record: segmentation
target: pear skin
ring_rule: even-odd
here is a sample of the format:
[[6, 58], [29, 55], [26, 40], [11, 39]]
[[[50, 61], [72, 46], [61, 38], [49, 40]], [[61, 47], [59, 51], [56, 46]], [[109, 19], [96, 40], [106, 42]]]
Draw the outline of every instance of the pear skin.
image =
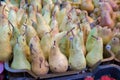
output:
[[68, 61], [65, 55], [62, 53], [61, 52], [57, 44], [55, 43], [54, 43], [51, 48], [49, 56], [49, 60], [47, 61], [49, 61], [50, 69], [52, 72], [58, 72], [56, 73], [62, 72], [66, 72], [68, 68]]
[[24, 51], [23, 51], [21, 46], [17, 43], [16, 44], [13, 51], [13, 60], [11, 64], [11, 68], [16, 69], [24, 69], [31, 70], [31, 66], [29, 62], [26, 58]]
[[31, 55], [32, 63], [31, 61], [32, 70], [37, 76], [38, 74], [38, 76], [47, 74], [49, 70], [49, 66], [47, 60], [46, 62], [42, 49], [41, 51], [40, 41], [38, 37], [39, 36], [35, 36], [31, 38], [29, 46], [30, 46]]
[[97, 37], [96, 41], [95, 39], [95, 44], [91, 51], [89, 52], [88, 53], [86, 56], [87, 65], [90, 67], [92, 67], [98, 62], [103, 59], [103, 41], [101, 37]]

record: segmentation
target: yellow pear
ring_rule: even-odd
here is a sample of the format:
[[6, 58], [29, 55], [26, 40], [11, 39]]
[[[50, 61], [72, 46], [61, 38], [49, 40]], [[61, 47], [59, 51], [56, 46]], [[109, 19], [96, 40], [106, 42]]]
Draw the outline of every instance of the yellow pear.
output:
[[[12, 35], [12, 32], [9, 25], [7, 24], [1, 27], [0, 28], [0, 37], [1, 35], [0, 42], [0, 46], [1, 44], [0, 49], [0, 61], [4, 61], [9, 60], [9, 59], [11, 56], [12, 52], [12, 48], [10, 44], [10, 40]], [[6, 50], [6, 48], [7, 48], [7, 49]]]
[[37, 19], [37, 23], [38, 23], [36, 31], [37, 31], [39, 38], [42, 38], [45, 33], [50, 31], [50, 27], [45, 21], [42, 15], [38, 13], [36, 15]]
[[49, 61], [50, 70], [53, 72], [59, 72], [57, 73], [62, 72], [66, 72], [68, 68], [68, 61], [65, 55], [62, 53], [61, 52], [58, 46], [58, 44], [56, 44], [55, 40], [54, 43], [52, 46], [50, 50], [49, 58], [48, 62]]
[[38, 74], [38, 76], [47, 74], [49, 70], [49, 66], [47, 61], [46, 61], [43, 53], [40, 46], [40, 41], [38, 37], [39, 36], [35, 36], [31, 38], [29, 46], [30, 46], [31, 56], [32, 60], [31, 64], [32, 68], [32, 70], [37, 76]]

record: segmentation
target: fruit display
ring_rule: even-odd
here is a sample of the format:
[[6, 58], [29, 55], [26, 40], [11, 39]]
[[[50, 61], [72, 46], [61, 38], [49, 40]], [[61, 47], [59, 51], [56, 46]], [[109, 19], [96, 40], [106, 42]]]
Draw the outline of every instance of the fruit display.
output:
[[[120, 1], [118, 0], [5, 0], [4, 2], [0, 0], [0, 46], [0, 62], [11, 61], [10, 66], [12, 69], [19, 70], [28, 70], [32, 72], [36, 75], [39, 76], [49, 74], [49, 72], [54, 73], [63, 73], [69, 71], [67, 70], [79, 71], [83, 71], [87, 69], [85, 68], [92, 68], [99, 62], [104, 59], [104, 55], [105, 55], [104, 51], [105, 47], [113, 52], [116, 58], [120, 60]], [[103, 79], [102, 77], [101, 80]]]

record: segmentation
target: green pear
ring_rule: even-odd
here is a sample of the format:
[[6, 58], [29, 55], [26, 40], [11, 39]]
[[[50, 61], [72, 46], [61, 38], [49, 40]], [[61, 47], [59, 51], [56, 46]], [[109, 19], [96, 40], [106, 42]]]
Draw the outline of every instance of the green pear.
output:
[[120, 50], [120, 44], [119, 46], [120, 42], [120, 39], [117, 37], [113, 37], [109, 42], [106, 47], [107, 47], [111, 46], [111, 50], [116, 56], [117, 54]]
[[89, 67], [92, 67], [96, 64], [98, 64], [96, 63], [103, 59], [103, 41], [101, 37], [95, 37], [97, 38], [93, 38], [95, 39], [95, 43], [94, 44], [96, 45], [93, 46], [91, 52], [90, 50], [86, 56], [86, 60]]
[[84, 42], [84, 38], [83, 31], [79, 31], [77, 34], [80, 39], [78, 40], [80, 40], [80, 44], [82, 48], [82, 50], [85, 56], [86, 54], [86, 48]]
[[93, 3], [96, 8], [100, 6], [99, 3], [101, 1], [97, 0], [93, 0]]
[[53, 4], [52, 0], [44, 0], [42, 1], [43, 5], [43, 8], [45, 6], [49, 6], [50, 11], [52, 12], [53, 8], [54, 8], [54, 4]]
[[20, 34], [20, 32], [18, 28], [17, 27], [13, 27], [15, 26], [9, 21], [10, 25], [11, 24], [13, 32], [12, 30], [12, 37], [10, 41], [12, 47], [13, 49], [17, 41], [17, 39]]
[[42, 15], [38, 13], [36, 15], [37, 19], [37, 23], [38, 23], [36, 31], [37, 31], [39, 38], [43, 38], [42, 37], [46, 32], [50, 32], [50, 27], [45, 21]]
[[35, 36], [31, 38], [29, 46], [30, 46], [31, 55], [32, 63], [31, 61], [32, 70], [37, 76], [44, 75], [48, 73], [49, 69], [49, 67], [48, 63], [45, 59], [45, 57], [41, 49], [39, 37], [37, 36]]
[[18, 42], [21, 47], [23, 51], [23, 52], [28, 60], [31, 61], [30, 53], [30, 49], [26, 42], [26, 38], [25, 34], [20, 34], [22, 35], [18, 36], [17, 40], [17, 44]]
[[41, 12], [42, 6], [42, 0], [31, 0], [30, 3], [34, 8], [35, 12], [37, 12], [35, 11]]
[[90, 52], [93, 48], [95, 44], [95, 40], [92, 36], [92, 35], [97, 36], [98, 35], [97, 30], [97, 28], [95, 26], [90, 32], [87, 39], [86, 44], [86, 48], [87, 52]]
[[66, 10], [67, 12], [66, 8], [61, 9], [59, 12], [58, 12], [56, 17], [58, 22], [59, 27], [60, 26], [63, 20], [67, 13]]
[[86, 68], [86, 62], [83, 50], [82, 49], [82, 45], [80, 45], [80, 39], [78, 35], [75, 35], [71, 41], [70, 43], [71, 45], [70, 46], [70, 50], [69, 63], [71, 69], [74, 70], [82, 70]]
[[48, 60], [48, 55], [50, 54], [50, 50], [52, 41], [52, 35], [50, 33], [46, 33], [42, 38], [40, 42], [41, 48], [44, 54], [46, 60]]
[[11, 68], [16, 69], [24, 69], [31, 70], [31, 66], [29, 62], [26, 58], [25, 54], [21, 46], [21, 45], [18, 44], [20, 43], [16, 43], [16, 44], [13, 51], [13, 60], [11, 64]]
[[[12, 35], [12, 32], [9, 25], [7, 24], [1, 27], [0, 28], [0, 37], [1, 35], [0, 42], [0, 46], [1, 44], [0, 49], [0, 54], [1, 52], [0, 57], [0, 61], [5, 61], [9, 60], [9, 59], [11, 56], [12, 52], [12, 48], [10, 44], [10, 40]], [[7, 48], [7, 49], [6, 50], [6, 48]]]
[[61, 52], [59, 48], [57, 43], [54, 41], [54, 44], [52, 46], [50, 50], [49, 58], [48, 62], [49, 60], [50, 70], [53, 72], [59, 72], [57, 73], [62, 72], [66, 72], [68, 68], [68, 61], [65, 55], [62, 53]]
[[59, 43], [59, 47], [61, 52], [68, 58], [69, 58], [69, 47], [70, 45], [69, 36], [66, 36], [62, 38], [61, 39]]
[[67, 34], [67, 31], [63, 31], [63, 32], [58, 33], [53, 37], [52, 42], [52, 44], [55, 40], [59, 45], [60, 40]]
[[37, 33], [35, 29], [29, 24], [22, 26], [21, 29], [22, 27], [25, 28], [25, 32], [27, 44], [29, 44], [30, 40], [32, 37], [37, 35]]
[[10, 9], [8, 16], [8, 20], [11, 21], [13, 25], [17, 27], [17, 13], [14, 11], [16, 10]]
[[51, 22], [50, 26], [52, 30], [51, 33], [53, 37], [58, 33], [59, 33], [58, 23], [56, 19], [56, 17], [55, 13], [56, 15], [56, 11], [52, 16]]
[[25, 10], [21, 8], [17, 11], [16, 16], [17, 16], [16, 20], [17, 18], [17, 25], [20, 25], [21, 19], [22, 21], [22, 17], [24, 14]]
[[91, 29], [89, 22], [84, 22], [80, 24], [80, 27], [83, 32], [84, 40], [84, 44], [86, 44], [87, 39], [90, 33]]
[[51, 19], [51, 12], [48, 6], [49, 5], [47, 5], [43, 7], [42, 10], [42, 14], [44, 19], [49, 26]]

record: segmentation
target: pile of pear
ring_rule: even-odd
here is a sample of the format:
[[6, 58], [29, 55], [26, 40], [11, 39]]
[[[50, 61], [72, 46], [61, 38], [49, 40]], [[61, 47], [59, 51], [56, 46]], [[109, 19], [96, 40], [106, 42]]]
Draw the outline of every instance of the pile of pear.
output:
[[[4, 2], [0, 1], [0, 61], [4, 62], [12, 60], [11, 64], [10, 62], [10, 66], [12, 69], [21, 70], [25, 69], [31, 71], [38, 76], [42, 75], [46, 75], [50, 71], [54, 73], [66, 72], [68, 69], [73, 70], [77, 70], [81, 71], [86, 69], [88, 67], [94, 67], [100, 60], [104, 59], [103, 52], [104, 54], [103, 47], [111, 43], [115, 44], [113, 48], [111, 44], [111, 48], [115, 53], [116, 55], [120, 54], [120, 30], [119, 32], [120, 24], [120, 1], [118, 0], [62, 0], [5, 0]], [[115, 42], [111, 42], [111, 40], [115, 40]]]

